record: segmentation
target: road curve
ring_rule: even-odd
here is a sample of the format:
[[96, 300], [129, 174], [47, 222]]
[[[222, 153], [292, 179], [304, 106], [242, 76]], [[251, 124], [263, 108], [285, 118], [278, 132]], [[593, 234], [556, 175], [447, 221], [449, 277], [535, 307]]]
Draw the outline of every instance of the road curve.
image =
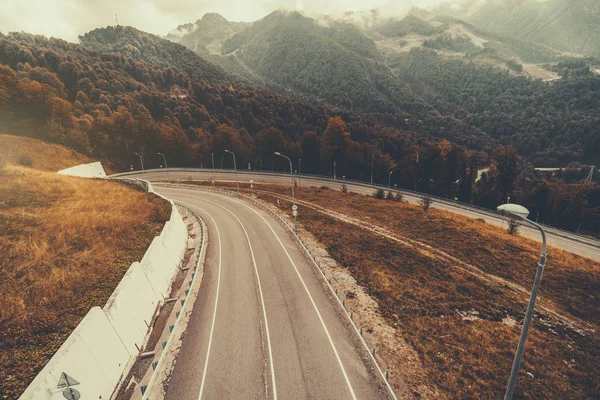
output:
[[363, 362], [348, 329], [339, 317], [317, 277], [290, 235], [271, 215], [241, 200], [216, 193], [161, 187], [155, 187], [161, 194], [196, 211], [207, 223], [209, 240], [202, 283], [165, 398], [178, 400], [195, 399], [371, 399], [386, 398]]
[[[213, 179], [234, 181], [236, 175], [233, 171], [191, 170], [175, 170], [163, 171], [151, 170], [144, 173], [127, 174], [123, 177], [139, 178], [151, 181], [168, 180], [208, 180]], [[600, 261], [600, 242], [588, 239], [578, 240], [575, 235], [567, 236], [547, 231], [547, 240], [550, 245], [596, 261]], [[450, 204], [435, 201], [431, 207], [474, 218], [484, 219], [488, 223], [500, 226], [506, 226], [505, 220], [498, 216], [481, 211], [475, 208], [470, 209], [463, 206], [457, 206]], [[327, 186], [334, 189], [338, 189], [342, 183], [346, 183], [348, 190], [359, 194], [370, 195], [373, 191], [372, 187], [341, 181], [334, 182], [326, 179], [303, 177], [298, 180], [301, 186]], [[283, 175], [245, 172], [236, 174], [240, 182], [247, 182], [251, 181], [263, 183], [290, 184], [290, 175]], [[542, 240], [538, 230], [525, 225], [519, 230], [522, 235], [537, 241]], [[412, 203], [417, 203], [421, 197], [410, 194], [405, 194], [405, 200]]]

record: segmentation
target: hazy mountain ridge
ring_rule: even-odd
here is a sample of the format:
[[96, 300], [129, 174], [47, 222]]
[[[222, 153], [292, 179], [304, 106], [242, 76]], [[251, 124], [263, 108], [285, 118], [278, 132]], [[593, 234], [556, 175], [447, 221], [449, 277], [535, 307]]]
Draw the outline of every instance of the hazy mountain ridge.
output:
[[596, 0], [522, 0], [518, 1], [508, 0], [488, 0], [475, 3], [468, 1], [454, 5], [443, 5], [432, 10], [437, 13], [463, 19], [482, 29], [516, 38], [546, 45], [559, 50], [589, 56], [600, 57], [600, 3]]

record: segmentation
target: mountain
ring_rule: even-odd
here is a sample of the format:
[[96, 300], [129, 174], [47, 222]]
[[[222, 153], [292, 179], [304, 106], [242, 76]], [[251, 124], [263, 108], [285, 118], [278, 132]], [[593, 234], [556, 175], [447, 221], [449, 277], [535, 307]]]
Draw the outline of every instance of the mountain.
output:
[[224, 66], [257, 83], [288, 93], [296, 93], [323, 103], [327, 103], [351, 110], [385, 113], [405, 113], [422, 112], [427, 106], [415, 96], [407, 85], [392, 74], [377, 58], [378, 53], [375, 43], [361, 33], [359, 29], [350, 24], [336, 23], [325, 27], [315, 20], [294, 12], [276, 11], [229, 38], [223, 42], [221, 59]]
[[[332, 154], [344, 154], [344, 166], [339, 159], [338, 173], [357, 178], [369, 175], [375, 153], [374, 174], [376, 180], [394, 165], [406, 162], [413, 153], [405, 149], [417, 146], [437, 146], [429, 140], [451, 139], [472, 149], [491, 152], [496, 144], [494, 140], [475, 128], [429, 112], [418, 118], [406, 113], [369, 114], [354, 112], [280, 95], [231, 74], [180, 45], [130, 27], [118, 26], [98, 29], [81, 36], [78, 44], [22, 33], [0, 34], [0, 131], [38, 138], [68, 146], [81, 152], [112, 163], [117, 171], [138, 164], [136, 152], [148, 157], [146, 164], [158, 163], [157, 152], [165, 153], [171, 166], [210, 166], [213, 152], [227, 166], [232, 166], [231, 158], [223, 157], [225, 148], [235, 151], [238, 164], [271, 169], [275, 167], [273, 151], [282, 151], [294, 159], [302, 158], [303, 170], [326, 174], [331, 170], [334, 160]], [[337, 133], [342, 135], [341, 144], [328, 137]], [[339, 144], [343, 150], [329, 149]], [[466, 158], [470, 154], [461, 149]]]
[[[297, 12], [278, 11], [250, 24], [238, 33], [221, 40], [221, 54], [213, 54], [210, 59], [231, 73], [282, 94], [305, 98], [309, 101], [376, 115], [384, 121], [397, 116], [396, 127], [414, 130], [427, 137], [443, 137], [472, 148], [481, 148], [477, 142], [497, 141], [514, 146], [522, 154], [539, 166], [561, 166], [573, 161], [596, 162], [598, 146], [595, 136], [598, 114], [592, 100], [597, 93], [596, 61], [579, 58], [547, 46], [484, 30], [454, 17], [416, 9], [404, 18], [383, 18], [377, 13], [347, 13], [337, 19], [330, 16], [307, 17]], [[476, 14], [482, 10], [474, 6], [467, 15]], [[203, 33], [197, 29], [194, 33], [199, 38]], [[550, 100], [540, 104], [540, 97]], [[475, 136], [467, 136], [472, 128]]]
[[199, 54], [206, 56], [213, 54], [220, 54], [222, 42], [232, 36], [238, 33], [248, 26], [248, 23], [240, 22], [230, 22], [219, 14], [215, 13], [206, 13], [203, 17], [192, 24], [180, 25], [165, 37], [170, 40], [181, 44]]
[[493, 0], [474, 2], [467, 0], [457, 4], [446, 4], [434, 10], [434, 12], [463, 19], [477, 27], [495, 33], [511, 36], [518, 39], [545, 45], [561, 51], [588, 56], [600, 57], [600, 3], [596, 0]]

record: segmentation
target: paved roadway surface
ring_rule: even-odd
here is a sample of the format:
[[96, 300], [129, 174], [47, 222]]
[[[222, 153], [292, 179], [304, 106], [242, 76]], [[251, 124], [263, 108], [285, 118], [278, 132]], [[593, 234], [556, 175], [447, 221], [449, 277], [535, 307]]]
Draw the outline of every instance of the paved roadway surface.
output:
[[165, 398], [174, 400], [223, 399], [371, 399], [385, 398], [365, 366], [348, 330], [342, 322], [313, 271], [289, 233], [269, 214], [241, 200], [221, 194], [156, 186], [158, 192], [195, 210], [207, 224], [209, 237], [207, 257], [201, 286]]
[[[136, 177], [153, 181], [170, 179], [171, 180], [208, 180], [213, 178], [217, 180], [235, 180], [235, 174], [231, 171], [214, 171], [209, 170], [189, 171], [170, 170], [168, 174], [164, 171], [157, 171], [153, 170], [124, 177]], [[600, 262], [600, 245], [582, 242], [568, 237], [547, 232], [547, 240], [548, 244]], [[434, 201], [432, 207], [475, 218], [482, 218], [488, 223], [507, 226], [504, 219], [496, 216], [481, 212], [476, 209], [468, 209]], [[240, 182], [247, 182], [251, 180], [262, 183], [291, 184], [289, 175], [274, 175], [255, 173], [239, 173], [237, 175]], [[337, 182], [316, 178], [300, 177], [301, 186], [328, 186], [339, 190], [340, 185], [345, 182], [340, 180]], [[521, 234], [529, 238], [540, 241], [541, 237], [537, 229], [526, 226], [522, 226], [520, 230]], [[373, 188], [346, 182], [350, 191], [367, 195], [372, 194]], [[421, 199], [417, 196], [406, 194], [404, 199], [412, 203], [416, 203]]]

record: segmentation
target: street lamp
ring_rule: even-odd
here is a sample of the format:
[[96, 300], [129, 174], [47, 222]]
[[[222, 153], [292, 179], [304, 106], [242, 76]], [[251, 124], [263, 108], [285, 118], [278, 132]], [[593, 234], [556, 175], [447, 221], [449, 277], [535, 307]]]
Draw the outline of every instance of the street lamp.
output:
[[163, 154], [159, 152], [158, 154], [157, 152], [157, 154], [162, 156], [164, 161], [165, 168], [167, 172], [167, 176], [169, 181], [170, 181], [170, 178], [167, 164], [166, 159], [166, 158]]
[[295, 205], [295, 195], [294, 186], [293, 171], [293, 167], [292, 162], [290, 158], [284, 155], [283, 155], [279, 152], [275, 152], [274, 154], [283, 158], [285, 158], [289, 161], [290, 165], [290, 175], [292, 187], [293, 202]]
[[335, 161], [333, 162], [334, 168], [334, 180], [336, 180], [336, 168], [337, 162]]
[[394, 171], [390, 171], [389, 173], [388, 182], [388, 187], [391, 187], [391, 176], [393, 172]]
[[234, 162], [235, 176], [236, 180], [236, 184], [238, 193], [239, 193], [239, 184], [237, 174], [237, 169], [236, 160], [234, 152], [227, 150], [224, 151], [231, 154], [232, 154]]
[[300, 187], [300, 183], [301, 167], [301, 161], [302, 161], [300, 157], [299, 159], [299, 163], [298, 176], [299, 174], [298, 179], [298, 184]]
[[529, 302], [518, 345], [515, 355], [507, 388], [504, 399], [511, 400], [513, 396], [523, 355], [524, 348], [535, 306], [536, 299], [540, 286], [543, 272], [546, 260], [546, 237], [544, 229], [536, 223], [528, 219], [529, 211], [524, 207], [520, 205], [507, 203], [496, 208], [500, 213], [507, 214], [537, 228], [541, 232], [543, 245], [531, 295]]
[[214, 153], [211, 153], [212, 164], [213, 172], [213, 173], [215, 172], [214, 157]]
[[373, 185], [373, 176], [374, 160], [374, 153], [373, 151], [372, 158], [371, 168], [370, 181], [371, 185]]
[[141, 167], [144, 174], [145, 172], [143, 161], [143, 157], [140, 154], [136, 152], [135, 154], [139, 157], [141, 165]]

